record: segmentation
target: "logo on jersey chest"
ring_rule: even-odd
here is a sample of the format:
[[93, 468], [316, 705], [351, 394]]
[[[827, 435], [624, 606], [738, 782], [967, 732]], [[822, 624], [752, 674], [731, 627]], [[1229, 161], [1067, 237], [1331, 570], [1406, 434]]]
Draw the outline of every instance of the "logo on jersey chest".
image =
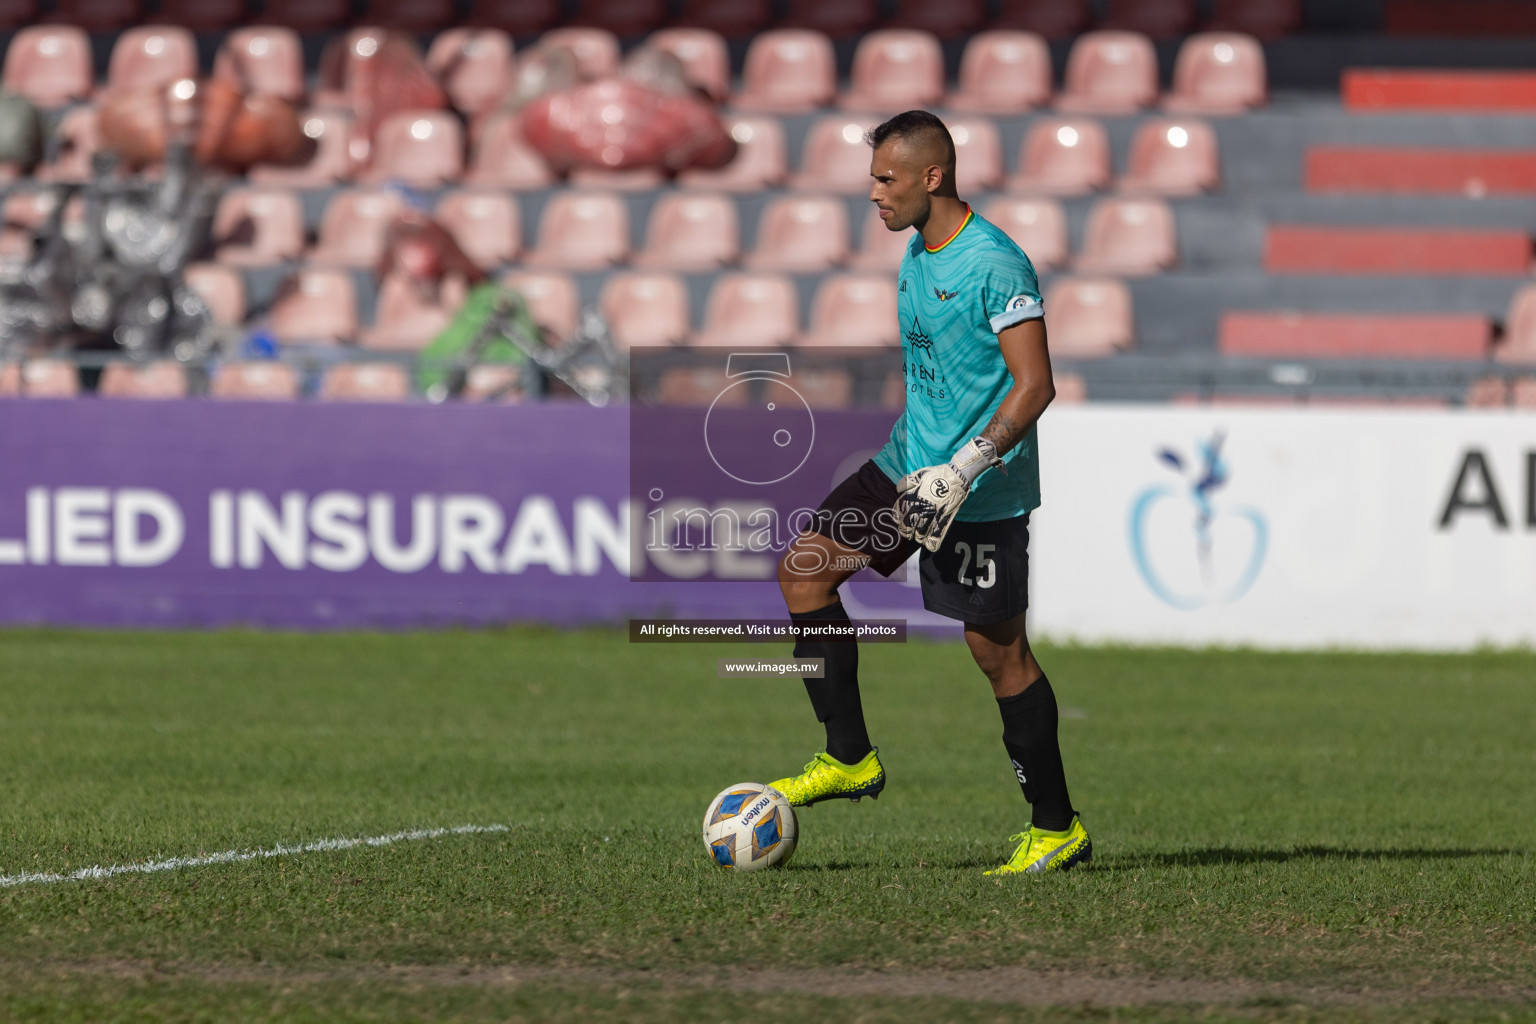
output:
[[934, 293], [938, 300], [944, 302], [958, 294], [954, 291], [948, 291], [935, 286]]
[[919, 321], [914, 317], [912, 327], [904, 332], [907, 342], [913, 348], [924, 352], [931, 358], [933, 354], [933, 341], [922, 329]]

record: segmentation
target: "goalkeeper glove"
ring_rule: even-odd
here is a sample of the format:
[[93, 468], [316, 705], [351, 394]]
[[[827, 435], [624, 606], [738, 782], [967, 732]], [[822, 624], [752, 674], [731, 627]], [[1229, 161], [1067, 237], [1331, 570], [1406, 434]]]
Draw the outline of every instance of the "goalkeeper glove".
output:
[[975, 480], [988, 468], [1003, 464], [992, 441], [977, 436], [960, 449], [948, 463], [922, 468], [906, 475], [898, 484], [898, 496], [894, 507], [899, 534], [920, 544], [932, 553], [937, 551], [949, 527]]

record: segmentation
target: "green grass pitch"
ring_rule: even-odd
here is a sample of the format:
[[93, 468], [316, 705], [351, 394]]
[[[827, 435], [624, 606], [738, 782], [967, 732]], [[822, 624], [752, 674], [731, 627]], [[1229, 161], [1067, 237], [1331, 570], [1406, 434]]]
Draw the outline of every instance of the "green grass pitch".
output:
[[959, 644], [866, 645], [861, 654], [865, 710], [891, 779], [879, 802], [823, 804], [800, 813], [801, 845], [788, 868], [739, 877], [712, 866], [698, 824], [708, 800], [728, 783], [775, 778], [800, 766], [822, 738], [798, 680], [717, 681], [716, 657], [789, 654], [771, 647], [629, 645], [618, 632], [515, 631], [390, 635], [0, 633], [0, 876], [465, 824], [506, 824], [507, 830], [92, 880], [0, 886], [0, 1020], [641, 1020], [1536, 1020], [1536, 656], [1524, 652], [1448, 656], [1053, 648], [1040, 651], [1063, 708], [1062, 743], [1074, 799], [1095, 839], [1094, 864], [1061, 876], [985, 879], [1027, 819], [988, 689]]

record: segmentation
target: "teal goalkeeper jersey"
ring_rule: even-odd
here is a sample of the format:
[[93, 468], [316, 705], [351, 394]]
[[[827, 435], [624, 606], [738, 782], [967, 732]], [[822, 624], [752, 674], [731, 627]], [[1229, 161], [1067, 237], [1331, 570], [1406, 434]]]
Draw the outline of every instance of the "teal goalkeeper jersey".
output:
[[[1044, 315], [1036, 273], [1027, 255], [1001, 230], [971, 211], [956, 233], [935, 249], [927, 249], [920, 233], [914, 232], [899, 271], [898, 312], [902, 333], [906, 405], [887, 442], [873, 460], [894, 482], [915, 469], [947, 462], [962, 445], [983, 431], [1013, 383], [996, 337], [1001, 330]], [[1040, 503], [1036, 431], [1032, 429], [1005, 457], [1006, 471], [990, 469], [980, 477], [956, 516], [958, 520], [976, 522], [1011, 518], [1033, 511]]]

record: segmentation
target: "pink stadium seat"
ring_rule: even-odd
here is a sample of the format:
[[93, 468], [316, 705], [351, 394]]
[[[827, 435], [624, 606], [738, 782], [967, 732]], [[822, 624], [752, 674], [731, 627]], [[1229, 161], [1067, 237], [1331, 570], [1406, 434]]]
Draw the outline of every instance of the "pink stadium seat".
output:
[[1181, 47], [1175, 65], [1171, 90], [1164, 102], [1165, 109], [1175, 112], [1235, 115], [1267, 103], [1267, 72], [1263, 50], [1253, 37], [1235, 33], [1204, 33], [1188, 38]]
[[159, 360], [145, 364], [138, 364], [124, 361], [110, 363], [104, 368], [98, 384], [98, 394], [105, 398], [153, 399], [173, 399], [186, 397], [188, 390], [187, 374], [183, 365], [173, 360]]
[[19, 396], [39, 398], [73, 398], [79, 393], [78, 371], [73, 363], [67, 360], [42, 358], [28, 360], [22, 363], [8, 363], [0, 367], [0, 396]]
[[243, 23], [249, 19], [249, 7], [245, 0], [160, 0], [157, 20], [187, 28], [195, 32], [211, 32], [224, 30]]
[[436, 31], [458, 20], [455, 0], [369, 0], [365, 17], [368, 22], [390, 28], [416, 33], [427, 33]]
[[1158, 78], [1155, 52], [1149, 39], [1136, 33], [1112, 31], [1096, 31], [1083, 35], [1074, 43], [1068, 59], [1063, 90], [1057, 98], [1058, 110], [1075, 113], [1130, 114], [1151, 105], [1158, 95]]
[[469, 368], [466, 375], [465, 386], [459, 397], [461, 401], [473, 403], [495, 402], [514, 403], [521, 401], [524, 396], [524, 386], [520, 368], [512, 365], [480, 364]]
[[215, 263], [202, 262], [188, 265], [184, 270], [183, 277], [186, 286], [200, 297], [208, 307], [215, 323], [227, 326], [240, 324], [244, 320], [246, 309], [246, 295], [243, 276], [235, 269]]
[[1055, 355], [1071, 359], [1104, 357], [1134, 347], [1135, 333], [1130, 289], [1123, 282], [1111, 279], [1061, 278], [1052, 282], [1044, 297], [1051, 351]]
[[268, 188], [245, 188], [228, 191], [220, 198], [212, 224], [212, 237], [218, 261], [227, 265], [248, 267], [269, 266], [300, 258], [305, 246], [303, 210], [298, 196], [291, 192]]
[[417, 188], [432, 188], [458, 179], [463, 171], [463, 138], [460, 123], [453, 115], [442, 111], [407, 111], [390, 115], [379, 125], [374, 139], [371, 164], [363, 179], [375, 183], [400, 182]]
[[846, 263], [849, 253], [846, 205], [841, 199], [824, 197], [783, 196], [770, 201], [764, 208], [759, 220], [755, 247], [743, 263], [752, 270], [798, 273], [818, 272]]
[[800, 190], [854, 194], [867, 194], [871, 185], [870, 170], [871, 151], [864, 139], [865, 133], [873, 126], [872, 122], [836, 116], [825, 116], [813, 122], [805, 137], [799, 171], [792, 179], [793, 187]]
[[1052, 71], [1050, 55], [1043, 37], [1034, 33], [1015, 30], [996, 30], [975, 35], [967, 44], [961, 59], [957, 89], [950, 93], [945, 105], [954, 111], [994, 114], [1018, 114], [1048, 102], [1052, 93]]
[[567, 48], [574, 54], [578, 76], [584, 80], [592, 80], [610, 75], [618, 69], [620, 58], [620, 46], [617, 37], [611, 32], [601, 28], [587, 27], [567, 27], [555, 29], [545, 33], [540, 39], [540, 46], [549, 47], [559, 46]]
[[652, 208], [647, 225], [645, 248], [635, 257], [636, 267], [677, 271], [708, 271], [736, 262], [740, 255], [739, 226], [735, 203], [729, 197], [700, 193], [675, 192], [662, 195]]
[[748, 401], [747, 388], [730, 388], [733, 381], [727, 377], [724, 368], [706, 367], [677, 367], [664, 371], [660, 376], [654, 396], [656, 402], [667, 406], [740, 408]]
[[898, 269], [902, 258], [911, 243], [913, 232], [909, 230], [891, 231], [879, 217], [877, 209], [871, 206], [866, 215], [860, 238], [860, 247], [850, 264], [851, 269], [862, 271], [894, 272]]
[[294, 368], [281, 362], [231, 362], [218, 367], [210, 383], [209, 397], [215, 399], [283, 401], [297, 399], [299, 392], [299, 378]]
[[1504, 408], [1510, 404], [1510, 390], [1509, 381], [1499, 376], [1487, 376], [1476, 379], [1469, 386], [1463, 400], [1464, 405], [1475, 408]]
[[849, 91], [840, 97], [839, 104], [843, 109], [890, 114], [906, 110], [936, 105], [944, 93], [945, 80], [943, 54], [937, 39], [929, 33], [911, 30], [892, 29], [868, 33], [859, 40], [854, 56]]
[[1206, 122], [1190, 119], [1175, 120], [1149, 119], [1139, 125], [1132, 139], [1127, 168], [1119, 183], [1122, 193], [1173, 196], [1192, 196], [1215, 190], [1220, 185], [1221, 173], [1215, 133]]
[[1020, 148], [1018, 172], [1008, 181], [1009, 190], [1026, 194], [1065, 195], [1082, 195], [1107, 187], [1111, 176], [1108, 134], [1100, 122], [1084, 119], [1038, 119], [1031, 124]]
[[[3, 223], [0, 227], [0, 257], [25, 261], [33, 251], [35, 238], [41, 233], [55, 207], [58, 197], [54, 190], [13, 191], [5, 197], [3, 205]], [[68, 201], [63, 221], [67, 229], [83, 226], [85, 214], [84, 197], [77, 194]]]
[[670, 28], [652, 33], [645, 42], [649, 45], [673, 55], [683, 66], [687, 80], [717, 101], [723, 101], [730, 93], [731, 75], [730, 59], [725, 40], [719, 33], [700, 28]]
[[838, 38], [857, 36], [871, 28], [878, 17], [876, 0], [790, 0], [788, 15], [784, 23], [789, 26], [811, 29]]
[[1038, 271], [1051, 270], [1066, 264], [1069, 253], [1067, 215], [1059, 202], [1049, 199], [1003, 197], [994, 198], [982, 212], [983, 216], [1007, 233], [1024, 251]]
[[79, 106], [68, 110], [60, 121], [55, 133], [56, 156], [54, 160], [38, 169], [36, 176], [40, 181], [82, 183], [91, 179], [91, 159], [101, 146], [98, 123], [95, 108], [87, 106]]
[[468, 25], [476, 27], [487, 27], [501, 30], [511, 35], [515, 39], [539, 35], [560, 20], [562, 14], [560, 0], [471, 0]]
[[1301, 0], [1216, 0], [1214, 16], [1207, 27], [1213, 31], [1244, 33], [1262, 39], [1274, 39], [1298, 30], [1301, 26]]
[[5, 54], [3, 80], [5, 88], [24, 97], [39, 107], [52, 108], [88, 98], [94, 85], [89, 37], [78, 27], [62, 25], [38, 25], [24, 28], [16, 34]]
[[287, 278], [269, 312], [269, 329], [279, 341], [290, 344], [328, 345], [349, 341], [356, 336], [358, 329], [357, 296], [352, 276], [347, 270], [305, 268]]
[[741, 39], [755, 35], [767, 27], [773, 16], [771, 0], [685, 0], [677, 25], [714, 31], [729, 39]]
[[873, 275], [838, 274], [824, 277], [818, 287], [812, 304], [809, 329], [800, 342], [805, 346], [829, 348], [898, 347], [901, 341], [897, 312], [897, 293], [894, 279], [885, 274]]
[[668, 13], [666, 0], [580, 0], [574, 24], [586, 26], [599, 26], [624, 37], [633, 37], [645, 35], [658, 27], [666, 18]]
[[454, 238], [468, 257], [484, 270], [515, 261], [521, 247], [521, 219], [518, 205], [512, 195], [499, 191], [461, 191], [448, 192], [438, 201], [434, 217]]
[[1218, 349], [1222, 354], [1266, 358], [1395, 358], [1480, 360], [1487, 357], [1492, 325], [1482, 314], [1449, 313], [1329, 314], [1225, 311], [1219, 318]]
[[665, 347], [685, 342], [689, 333], [689, 300], [686, 284], [675, 275], [660, 273], [621, 273], [610, 275], [605, 281], [599, 297], [599, 305], [615, 345], [623, 350], [639, 347]]
[[199, 73], [195, 39], [187, 29], [168, 25], [152, 25], [130, 29], [122, 34], [113, 46], [107, 73], [107, 88], [117, 90], [164, 84], [184, 78], [196, 78]]
[[142, 21], [145, 13], [141, 0], [57, 0], [53, 20], [59, 23], [77, 26], [88, 32], [112, 32]]
[[1527, 228], [1474, 230], [1429, 228], [1395, 228], [1272, 224], [1267, 228], [1264, 269], [1272, 273], [1487, 276], [1528, 274], [1531, 268], [1532, 238]]
[[374, 52], [387, 30], [380, 25], [364, 24], [330, 36], [321, 53], [316, 79], [316, 87], [312, 99], [313, 105], [321, 107], [350, 108], [353, 102], [350, 87], [353, 76], [363, 57], [370, 52]]
[[292, 29], [278, 26], [238, 28], [226, 38], [216, 54], [213, 70], [213, 79], [226, 82], [241, 90], [276, 96], [294, 102], [300, 101], [305, 93], [303, 56], [299, 37]]
[[1173, 210], [1160, 199], [1111, 199], [1098, 200], [1089, 212], [1081, 251], [1076, 262], [1076, 270], [1088, 273], [1131, 275], [1152, 274], [1174, 266], [1178, 259], [1176, 232]]
[[334, 194], [326, 206], [319, 226], [317, 242], [309, 258], [316, 264], [346, 267], [374, 268], [383, 256], [385, 231], [404, 205], [397, 193], [388, 190], [359, 188], [340, 191]]
[[1515, 379], [1511, 385], [1511, 403], [1515, 408], [1528, 409], [1536, 408], [1536, 377], [1524, 376]]
[[536, 247], [527, 257], [528, 265], [544, 268], [568, 270], [600, 270], [624, 261], [628, 256], [630, 232], [628, 210], [623, 200], [615, 194], [562, 191], [552, 195], [541, 213]]
[[319, 32], [337, 28], [351, 19], [351, 5], [349, 0], [264, 0], [262, 18], [268, 23], [286, 26], [301, 32]]
[[1088, 0], [1000, 0], [998, 14], [991, 24], [991, 28], [1029, 31], [1052, 40], [1064, 39], [1081, 34], [1094, 18]]
[[1003, 177], [1003, 167], [1000, 138], [996, 125], [989, 119], [977, 117], [965, 117], [948, 120], [947, 125], [956, 148], [957, 163], [956, 172], [956, 186], [962, 197], [979, 192], [992, 191], [1000, 185]]
[[894, 18], [887, 22], [887, 27], [922, 31], [944, 39], [956, 38], [969, 35], [979, 30], [986, 15], [986, 4], [981, 0], [948, 0], [940, 4], [932, 0], [899, 0]]
[[1503, 338], [1495, 352], [1501, 362], [1524, 364], [1536, 363], [1536, 285], [1529, 285], [1519, 289], [1512, 297], [1506, 313]]
[[349, 111], [333, 109], [312, 109], [301, 114], [302, 131], [315, 142], [315, 155], [306, 163], [298, 166], [256, 165], [247, 176], [252, 183], [265, 186], [301, 189], [326, 187], [351, 179], [354, 167], [348, 146], [354, 119]]
[[456, 311], [462, 306], [467, 290], [461, 279], [447, 278], [436, 288], [424, 293], [419, 285], [406, 276], [391, 271], [381, 281], [375, 307], [373, 325], [360, 332], [359, 343], [369, 349], [396, 351], [419, 351], [449, 326]]
[[1187, 33], [1193, 24], [1196, 14], [1194, 0], [1110, 0], [1106, 15], [1101, 24], [1103, 28], [1140, 33], [1155, 39], [1168, 39]]
[[489, 111], [504, 98], [511, 86], [514, 63], [512, 38], [499, 29], [460, 28], [449, 29], [435, 37], [425, 57], [427, 67], [443, 86], [454, 108], [468, 116], [474, 117]]
[[319, 399], [327, 401], [351, 401], [396, 402], [410, 399], [412, 392], [410, 377], [403, 366], [386, 363], [343, 363], [329, 369], [322, 380], [318, 393]]
[[1085, 379], [1080, 374], [1068, 372], [1054, 374], [1055, 397], [1052, 404], [1079, 404], [1088, 400], [1088, 392]]
[[742, 88], [731, 104], [738, 110], [783, 113], [794, 113], [812, 110], [831, 102], [837, 91], [836, 59], [830, 39], [818, 32], [799, 29], [782, 29], [763, 33], [752, 40], [746, 55], [742, 78]]
[[686, 170], [678, 176], [678, 183], [685, 188], [713, 191], [736, 192], [755, 192], [782, 185], [788, 173], [787, 148], [782, 124], [776, 117], [748, 116], [736, 118], [730, 122], [729, 129], [738, 147], [736, 156], [726, 167], [716, 170]]
[[723, 275], [714, 282], [707, 299], [703, 327], [692, 339], [697, 346], [745, 349], [793, 345], [799, 333], [798, 300], [794, 285], [789, 279], [777, 275], [736, 273]]
[[477, 187], [533, 190], [547, 187], [554, 181], [554, 177], [543, 157], [524, 140], [517, 114], [493, 114], [485, 123], [475, 146], [472, 162], [465, 179], [466, 183]]
[[500, 277], [500, 283], [521, 295], [535, 323], [552, 335], [555, 341], [569, 337], [575, 332], [580, 314], [579, 294], [575, 281], [565, 273], [513, 271]]
[[667, 178], [659, 169], [645, 167], [619, 170], [599, 168], [574, 168], [567, 177], [566, 184], [571, 187], [598, 191], [639, 192], [660, 190], [667, 186]]

